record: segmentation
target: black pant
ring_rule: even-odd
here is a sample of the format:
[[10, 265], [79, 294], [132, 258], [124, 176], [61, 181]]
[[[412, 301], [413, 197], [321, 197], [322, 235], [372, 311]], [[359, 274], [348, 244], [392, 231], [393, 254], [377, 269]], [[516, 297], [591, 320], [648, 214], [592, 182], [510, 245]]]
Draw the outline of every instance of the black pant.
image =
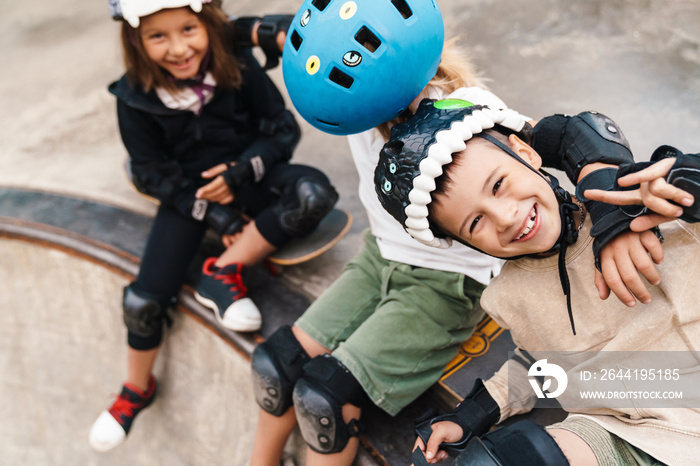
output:
[[[132, 285], [135, 292], [143, 296], [158, 301], [165, 310], [178, 292], [185, 279], [189, 267], [198, 249], [207, 227], [205, 223], [183, 215], [171, 206], [161, 204], [154, 219], [146, 245], [137, 279]], [[301, 177], [315, 177], [330, 186], [330, 182], [322, 172], [312, 167], [300, 165], [281, 164], [273, 167], [259, 183], [250, 186], [240, 193], [236, 194], [233, 206], [255, 219], [257, 228], [265, 239], [275, 246], [280, 247], [290, 240], [291, 236], [282, 230], [280, 221], [273, 208], [276, 204], [285, 201], [285, 197], [291, 190], [285, 188], [296, 183]], [[128, 345], [138, 350], [148, 350], [159, 346], [162, 341], [163, 333], [160, 325], [160, 331], [149, 337], [140, 337], [128, 331]]]

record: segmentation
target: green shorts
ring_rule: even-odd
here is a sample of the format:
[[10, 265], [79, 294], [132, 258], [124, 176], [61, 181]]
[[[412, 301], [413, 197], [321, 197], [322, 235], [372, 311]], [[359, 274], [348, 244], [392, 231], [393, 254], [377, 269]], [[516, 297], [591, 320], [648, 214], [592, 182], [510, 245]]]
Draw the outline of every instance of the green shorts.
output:
[[570, 416], [561, 422], [548, 426], [547, 429], [561, 429], [569, 431], [579, 436], [590, 446], [598, 460], [600, 466], [666, 466], [636, 447], [606, 430], [600, 425], [591, 419], [580, 416]]
[[368, 231], [365, 235], [365, 246], [357, 256], [347, 264], [342, 274], [309, 308], [297, 321], [296, 325], [325, 347], [352, 372], [374, 403], [391, 415], [395, 415], [438, 380], [446, 366], [457, 353], [459, 345], [471, 335], [484, 314], [478, 303], [485, 286], [462, 274], [412, 266], [383, 259], [373, 236]]

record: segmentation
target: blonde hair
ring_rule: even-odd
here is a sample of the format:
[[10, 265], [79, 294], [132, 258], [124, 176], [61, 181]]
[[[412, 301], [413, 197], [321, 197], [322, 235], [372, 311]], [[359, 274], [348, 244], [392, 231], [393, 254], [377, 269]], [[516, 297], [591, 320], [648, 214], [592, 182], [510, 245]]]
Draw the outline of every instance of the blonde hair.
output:
[[[213, 0], [212, 3], [204, 4], [201, 13], [195, 13], [207, 29], [210, 53], [207, 71], [211, 72], [218, 86], [225, 89], [239, 88], [242, 82], [242, 76], [239, 63], [232, 52], [233, 40], [234, 35], [228, 18], [221, 8], [221, 0]], [[121, 36], [124, 63], [127, 77], [131, 82], [140, 84], [145, 92], [149, 92], [153, 87], [161, 87], [171, 91], [175, 91], [176, 85], [159, 66], [150, 59], [146, 53], [141, 36], [137, 30], [124, 21], [122, 25]]]
[[[483, 79], [478, 74], [475, 67], [471, 62], [462, 48], [457, 45], [459, 37], [453, 37], [445, 42], [441, 57], [441, 61], [435, 75], [418, 97], [427, 96], [430, 89], [435, 89], [448, 94], [462, 87], [478, 86], [486, 89]], [[402, 114], [391, 120], [376, 126], [380, 133], [385, 140], [389, 140], [391, 128], [395, 125], [407, 121], [413, 114], [415, 110], [410, 107], [402, 113]]]

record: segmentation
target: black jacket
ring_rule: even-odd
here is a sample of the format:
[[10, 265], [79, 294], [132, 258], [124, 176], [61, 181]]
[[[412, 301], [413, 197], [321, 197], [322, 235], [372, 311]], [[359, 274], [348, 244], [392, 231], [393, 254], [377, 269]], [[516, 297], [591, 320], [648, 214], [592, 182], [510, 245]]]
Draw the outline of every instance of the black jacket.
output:
[[266, 171], [276, 164], [288, 161], [300, 137], [300, 130], [295, 120], [285, 108], [283, 99], [278, 90], [256, 61], [248, 48], [239, 54], [243, 81], [240, 89], [224, 90], [217, 89], [211, 101], [204, 106], [199, 116], [190, 111], [170, 109], [164, 106], [154, 91], [144, 93], [140, 86], [133, 86], [124, 76], [109, 86], [109, 91], [117, 97], [118, 121], [123, 142], [129, 154], [133, 182], [140, 191], [174, 207], [183, 214], [190, 216], [196, 190], [210, 181], [201, 177], [201, 172], [218, 164], [234, 161], [240, 163], [256, 156], [261, 156]]

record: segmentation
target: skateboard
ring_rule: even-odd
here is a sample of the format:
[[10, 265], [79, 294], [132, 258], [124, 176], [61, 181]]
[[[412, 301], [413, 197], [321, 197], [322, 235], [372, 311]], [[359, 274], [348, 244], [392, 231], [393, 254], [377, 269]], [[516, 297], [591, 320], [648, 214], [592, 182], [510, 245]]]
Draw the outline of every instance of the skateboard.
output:
[[[332, 248], [347, 234], [353, 222], [352, 214], [340, 209], [333, 209], [324, 218], [312, 233], [304, 237], [294, 239], [270, 255], [267, 259], [270, 263], [283, 266], [300, 264], [315, 258]], [[159, 204], [158, 200], [136, 190], [133, 184], [133, 176], [131, 170], [130, 161], [127, 157], [124, 167], [124, 171], [128, 180], [137, 193], [152, 202]]]
[[270, 255], [267, 260], [274, 264], [286, 266], [299, 264], [315, 258], [327, 251], [337, 244], [347, 233], [352, 225], [353, 219], [350, 213], [340, 209], [334, 209], [326, 215], [313, 232], [304, 237], [294, 239]]

